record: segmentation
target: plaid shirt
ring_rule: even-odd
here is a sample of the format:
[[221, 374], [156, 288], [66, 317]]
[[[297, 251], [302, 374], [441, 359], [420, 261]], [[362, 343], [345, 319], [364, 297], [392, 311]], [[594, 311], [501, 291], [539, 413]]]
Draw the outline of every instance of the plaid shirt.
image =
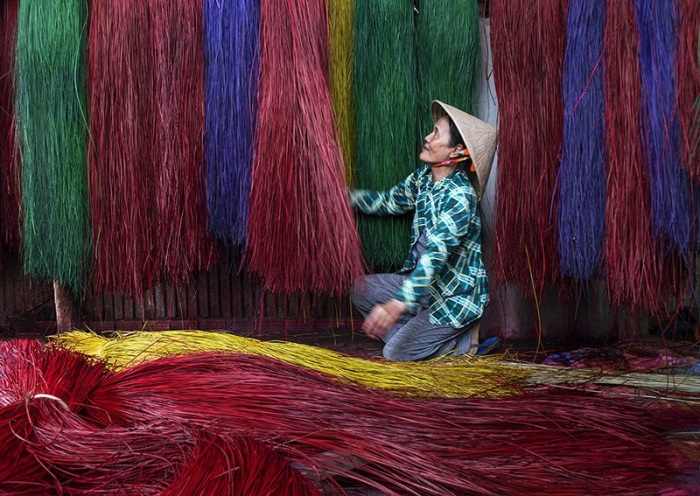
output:
[[417, 261], [412, 249], [399, 273], [409, 274], [395, 298], [403, 302], [412, 311], [416, 311], [422, 295], [429, 294], [430, 322], [460, 328], [480, 317], [489, 300], [486, 273], [482, 258], [481, 245], [481, 223], [477, 197], [473, 187], [465, 173], [458, 169], [442, 180], [433, 183], [430, 166], [426, 165], [415, 171], [402, 182], [387, 191], [350, 190], [351, 205], [368, 214], [389, 215], [400, 214], [415, 210], [411, 234], [411, 245], [415, 245], [424, 229], [427, 243], [425, 252]]

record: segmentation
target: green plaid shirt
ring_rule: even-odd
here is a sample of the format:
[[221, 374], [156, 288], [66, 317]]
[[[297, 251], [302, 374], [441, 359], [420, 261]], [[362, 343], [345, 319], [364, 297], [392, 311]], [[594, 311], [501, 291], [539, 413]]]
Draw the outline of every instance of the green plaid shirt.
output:
[[402, 182], [386, 191], [351, 190], [350, 195], [352, 205], [367, 214], [390, 215], [402, 214], [414, 210], [410, 244], [415, 245], [422, 231], [426, 232], [426, 251], [417, 261], [412, 249], [399, 272], [409, 275], [396, 297], [414, 312], [425, 294], [429, 295], [430, 322], [460, 328], [480, 317], [489, 300], [486, 273], [482, 258], [481, 245], [481, 223], [477, 196], [466, 174], [459, 169], [440, 181], [433, 182], [430, 166], [426, 165], [415, 171]]

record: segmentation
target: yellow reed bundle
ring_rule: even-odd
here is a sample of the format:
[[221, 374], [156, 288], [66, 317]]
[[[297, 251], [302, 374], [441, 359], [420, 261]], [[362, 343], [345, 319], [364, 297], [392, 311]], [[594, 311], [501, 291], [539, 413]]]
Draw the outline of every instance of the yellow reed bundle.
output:
[[275, 358], [288, 363], [327, 374], [345, 382], [359, 384], [372, 388], [404, 393], [410, 395], [440, 397], [480, 397], [509, 396], [519, 394], [519, 384], [529, 372], [518, 368], [504, 365], [494, 358], [478, 357], [461, 357], [457, 359], [402, 363], [370, 360], [345, 355], [323, 348], [296, 343], [276, 341], [262, 341], [230, 334], [200, 331], [118, 332], [108, 338], [91, 332], [76, 331], [55, 336], [52, 340], [55, 344], [89, 356], [99, 357], [117, 369], [168, 356], [210, 352], [235, 352]]
[[353, 185], [354, 155], [354, 148], [355, 138], [354, 131], [355, 117], [353, 91], [353, 61], [354, 53], [353, 46], [354, 42], [353, 33], [355, 4], [354, 0], [330, 0], [328, 6], [329, 42], [329, 61], [330, 87], [336, 125], [341, 146], [345, 165], [346, 178], [349, 185]]

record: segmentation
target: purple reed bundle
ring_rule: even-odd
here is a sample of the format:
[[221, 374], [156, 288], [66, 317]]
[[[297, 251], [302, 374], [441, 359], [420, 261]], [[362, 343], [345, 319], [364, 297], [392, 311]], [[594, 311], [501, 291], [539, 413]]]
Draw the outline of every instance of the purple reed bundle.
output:
[[568, 0], [567, 41], [563, 73], [564, 121], [561, 164], [559, 170], [559, 252], [562, 276], [568, 276], [580, 283], [584, 283], [596, 277], [601, 265], [605, 226], [605, 162], [604, 137], [604, 104], [605, 98], [603, 90], [604, 58], [605, 3], [582, 0]]
[[682, 165], [687, 168], [690, 178], [696, 183], [700, 183], [700, 42], [699, 38], [700, 26], [700, 2], [693, 0], [678, 0], [680, 15], [679, 51], [677, 60], [679, 111], [681, 122], [684, 158]]
[[677, 104], [676, 82], [678, 77], [676, 66], [678, 35], [679, 6], [677, 0], [635, 0], [635, 11], [639, 35], [639, 52], [642, 81], [641, 104], [642, 138], [650, 172], [651, 210], [653, 233], [657, 238], [665, 240], [671, 248], [677, 251], [686, 263], [690, 264], [692, 247], [693, 212], [691, 186], [687, 172], [682, 170], [683, 150], [681, 144], [681, 125]]
[[325, 0], [298, 2], [287, 0], [262, 0], [261, 7], [259, 112], [255, 149], [246, 257], [247, 269], [261, 278], [265, 289], [278, 292], [310, 291], [316, 293], [342, 294], [347, 292], [352, 279], [363, 273], [360, 243], [348, 201], [342, 156], [336, 140], [328, 80], [328, 20]]
[[0, 3], [0, 25], [2, 29], [0, 36], [0, 254], [4, 250], [16, 252], [20, 249], [20, 206], [19, 155], [15, 153], [13, 95], [13, 82], [16, 35], [19, 0], [9, 0]]
[[663, 243], [653, 239], [651, 231], [651, 202], [649, 180], [650, 171], [643, 151], [640, 118], [641, 77], [638, 50], [639, 39], [634, 10], [634, 0], [609, 0], [606, 21], [605, 93], [611, 97], [605, 99], [606, 131], [606, 144], [608, 151], [608, 169], [606, 177], [606, 204], [604, 262], [608, 298], [614, 308], [626, 304], [633, 310], [645, 310], [654, 315], [665, 310], [661, 304], [665, 296], [675, 296], [677, 301], [681, 301], [687, 282], [687, 272], [678, 256], [663, 248]]
[[545, 288], [555, 284], [559, 279], [558, 238], [558, 196], [555, 189], [563, 129], [562, 69], [565, 51], [566, 3], [558, 0], [538, 0], [531, 2], [512, 2], [505, 0], [493, 0], [490, 5], [494, 79], [499, 101], [499, 149], [495, 231], [494, 278], [497, 284], [513, 283], [539, 297]]
[[210, 231], [215, 238], [229, 244], [244, 245], [246, 241], [252, 164], [253, 134], [257, 109], [255, 98], [257, 79], [258, 39], [260, 8], [260, 0], [205, 0], [204, 5], [205, 108], [205, 153], [207, 177], [207, 201]]

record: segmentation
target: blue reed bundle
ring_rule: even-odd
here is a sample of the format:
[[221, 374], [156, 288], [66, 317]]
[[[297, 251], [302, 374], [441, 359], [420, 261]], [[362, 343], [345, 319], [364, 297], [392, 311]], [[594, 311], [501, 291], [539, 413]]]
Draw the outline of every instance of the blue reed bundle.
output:
[[17, 30], [15, 89], [16, 135], [22, 161], [23, 251], [25, 272], [32, 276], [54, 279], [78, 291], [83, 287], [84, 267], [88, 245], [88, 211], [86, 155], [87, 141], [87, 115], [85, 73], [87, 6], [85, 0], [67, 0], [60, 2], [20, 2]]
[[687, 173], [680, 168], [683, 155], [681, 144], [681, 125], [677, 107], [676, 78], [676, 49], [678, 42], [678, 5], [676, 0], [635, 0], [635, 12], [638, 25], [640, 45], [639, 53], [642, 80], [641, 111], [643, 142], [650, 170], [651, 205], [653, 233], [658, 237], [665, 237], [673, 248], [677, 250], [686, 261], [690, 260], [692, 226], [693, 220], [690, 182]]
[[256, 109], [254, 98], [257, 81], [258, 29], [260, 10], [259, 0], [206, 0], [204, 6], [205, 103], [205, 156], [207, 171], [207, 200], [210, 231], [216, 239], [238, 245], [245, 244], [249, 207], [249, 198], [252, 164], [252, 148]]
[[567, 41], [563, 77], [564, 113], [564, 129], [559, 180], [560, 185], [559, 244], [561, 274], [582, 282], [591, 279], [596, 275], [601, 263], [605, 221], [605, 176], [604, 129], [603, 60], [605, 13], [605, 3], [588, 0], [570, 0], [568, 10]]

